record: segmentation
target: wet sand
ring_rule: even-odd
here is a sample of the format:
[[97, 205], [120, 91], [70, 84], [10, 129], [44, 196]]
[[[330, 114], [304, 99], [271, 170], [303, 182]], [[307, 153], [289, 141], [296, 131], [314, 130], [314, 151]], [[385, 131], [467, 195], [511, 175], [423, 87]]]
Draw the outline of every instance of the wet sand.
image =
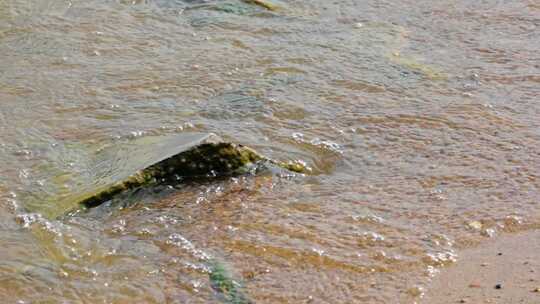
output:
[[435, 277], [428, 289], [422, 303], [532, 303], [540, 303], [540, 229], [524, 233], [504, 235], [482, 246], [472, 249], [464, 250], [460, 255], [459, 261], [454, 265], [442, 271], [439, 275]]

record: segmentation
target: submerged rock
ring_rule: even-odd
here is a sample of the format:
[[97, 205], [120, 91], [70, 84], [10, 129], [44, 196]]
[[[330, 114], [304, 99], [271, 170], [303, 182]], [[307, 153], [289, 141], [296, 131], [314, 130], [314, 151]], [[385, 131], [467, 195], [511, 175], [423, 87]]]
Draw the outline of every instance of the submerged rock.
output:
[[265, 8], [269, 10], [274, 11], [278, 9], [278, 6], [269, 1], [263, 0], [244, 0], [244, 2], [251, 4], [257, 5]]
[[270, 1], [264, 0], [235, 0], [233, 1], [197, 1], [189, 2], [189, 5], [184, 9], [188, 10], [207, 9], [212, 10], [241, 15], [249, 14], [255, 12], [257, 8], [264, 10], [271, 11], [278, 11], [280, 6]]
[[220, 296], [224, 303], [245, 304], [249, 304], [254, 303], [246, 297], [242, 291], [242, 285], [233, 279], [223, 265], [215, 261], [211, 266], [211, 270], [209, 276], [210, 282], [212, 287]]
[[[254, 166], [261, 164], [277, 166], [287, 170], [302, 173], [307, 171], [306, 167], [300, 163], [276, 161], [263, 156], [251, 148], [242, 145], [222, 141], [219, 137], [213, 134], [185, 134], [155, 141], [149, 141], [152, 145], [147, 144], [136, 150], [134, 147], [115, 153], [109, 153], [104, 156], [113, 159], [96, 166], [96, 176], [99, 180], [94, 188], [76, 195], [65, 199], [63, 204], [67, 205], [75, 203], [77, 207], [89, 208], [97, 206], [112, 199], [119, 194], [129, 190], [149, 185], [154, 185], [162, 183], [177, 183], [187, 178], [208, 178], [220, 176], [230, 176], [244, 173]], [[118, 158], [118, 153], [126, 156]]]

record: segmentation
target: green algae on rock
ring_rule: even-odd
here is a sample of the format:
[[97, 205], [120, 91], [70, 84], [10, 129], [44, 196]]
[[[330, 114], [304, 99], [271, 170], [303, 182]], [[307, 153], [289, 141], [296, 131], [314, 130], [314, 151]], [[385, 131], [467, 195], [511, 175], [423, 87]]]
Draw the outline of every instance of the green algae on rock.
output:
[[163, 181], [172, 181], [180, 179], [182, 177], [193, 177], [209, 175], [231, 175], [240, 172], [248, 166], [264, 159], [261, 155], [257, 154], [254, 150], [243, 146], [230, 143], [204, 143], [189, 150], [185, 151], [161, 161], [130, 176], [126, 179], [112, 185], [106, 189], [79, 202], [86, 207], [94, 207], [110, 199], [121, 192], [138, 187]]
[[196, 3], [196, 4], [187, 7], [186, 10], [193, 10], [204, 9], [240, 15], [244, 15], [253, 13], [261, 10], [275, 11], [279, 10], [280, 6], [272, 2], [265, 0], [243, 0], [239, 1], [233, 1], [207, 2]]
[[278, 6], [268, 1], [264, 0], [244, 0], [244, 2], [251, 4], [257, 5], [265, 8], [269, 10], [274, 11], [278, 9]]
[[214, 260], [211, 266], [210, 264], [210, 272], [209, 277], [212, 288], [219, 294], [222, 299], [224, 303], [239, 304], [249, 304], [253, 302], [248, 299], [241, 290], [242, 289], [242, 285], [236, 281], [235, 281], [222, 264]]
[[[213, 134], [203, 134], [193, 133], [155, 141], [148, 141], [155, 143], [150, 146], [148, 144], [140, 147], [141, 151], [137, 151], [132, 148], [122, 153], [133, 160], [127, 162], [124, 157], [106, 162], [96, 175], [100, 180], [93, 188], [76, 195], [65, 198], [60, 203], [67, 207], [71, 205], [77, 208], [89, 208], [97, 206], [112, 199], [119, 194], [132, 189], [164, 183], [177, 183], [187, 178], [205, 178], [221, 176], [230, 176], [245, 173], [256, 164], [264, 164], [276, 166], [287, 170], [299, 173], [306, 173], [309, 169], [300, 162], [281, 162], [263, 156], [251, 148], [242, 145], [222, 141], [219, 137]], [[114, 158], [115, 154], [104, 155]]]
[[433, 66], [426, 64], [420, 62], [411, 57], [403, 57], [398, 53], [397, 53], [387, 57], [391, 60], [390, 61], [402, 67], [407, 69], [418, 73], [429, 79], [434, 80], [445, 80], [449, 77], [445, 73]]

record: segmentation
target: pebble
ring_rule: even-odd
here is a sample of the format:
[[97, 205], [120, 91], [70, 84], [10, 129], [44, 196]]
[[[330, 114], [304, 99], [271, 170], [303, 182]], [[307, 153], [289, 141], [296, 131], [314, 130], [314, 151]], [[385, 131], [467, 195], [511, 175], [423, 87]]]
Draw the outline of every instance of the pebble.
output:
[[533, 292], [540, 293], [540, 287], [538, 287], [534, 289]]
[[462, 299], [458, 302], [461, 303], [467, 303], [467, 300], [466, 299]]
[[496, 284], [495, 287], [495, 289], [502, 289], [502, 284]]
[[420, 286], [413, 286], [415, 287], [410, 288], [407, 292], [411, 295], [415, 297], [422, 297], [424, 294], [424, 288]]
[[468, 222], [468, 226], [473, 229], [477, 230], [481, 230], [483, 226], [481, 222], [477, 221], [473, 221], [469, 223]]

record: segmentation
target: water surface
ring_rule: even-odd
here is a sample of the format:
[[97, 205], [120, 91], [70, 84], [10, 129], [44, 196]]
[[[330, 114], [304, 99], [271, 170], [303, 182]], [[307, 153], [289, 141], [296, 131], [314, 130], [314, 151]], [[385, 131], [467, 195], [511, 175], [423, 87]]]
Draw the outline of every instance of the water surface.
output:
[[[5, 302], [36, 303], [219, 303], [223, 300], [209, 281], [210, 261], [219, 261], [243, 287], [244, 294], [255, 303], [414, 303], [432, 276], [459, 257], [459, 250], [503, 233], [540, 227], [540, 27], [540, 6], [534, 1], [407, 1], [308, 1], [280, 0], [275, 12], [239, 1], [121, 0], [62, 1], [58, 0], [7, 0], [0, 3], [0, 292]], [[130, 141], [185, 132], [210, 132], [252, 147], [275, 159], [304, 161], [314, 170], [311, 176], [291, 176], [269, 173], [187, 185], [181, 189], [161, 189], [121, 208], [104, 208], [84, 215], [56, 219], [45, 216], [59, 210], [54, 198], [72, 193], [87, 183], [94, 159], [104, 150]]]

